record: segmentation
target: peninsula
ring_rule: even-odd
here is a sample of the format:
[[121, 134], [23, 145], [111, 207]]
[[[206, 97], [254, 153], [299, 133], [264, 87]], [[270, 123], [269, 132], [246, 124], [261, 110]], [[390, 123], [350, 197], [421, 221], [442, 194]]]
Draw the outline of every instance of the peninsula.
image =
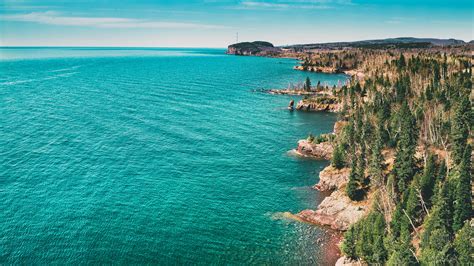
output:
[[[472, 55], [473, 43], [450, 39], [393, 38], [382, 40], [285, 46], [271, 53], [247, 51], [245, 46], [237, 53], [245, 55], [292, 57], [300, 60], [300, 65], [295, 66], [295, 70], [350, 74], [351, 79], [349, 83], [328, 92], [333, 102], [337, 103], [340, 120], [335, 125], [334, 132], [317, 136], [310, 136], [298, 142], [297, 153], [306, 157], [330, 160], [331, 164], [319, 173], [319, 183], [313, 187], [318, 190], [332, 192], [315, 210], [303, 210], [295, 216], [300, 220], [346, 232], [340, 247], [344, 256], [338, 260], [337, 265], [375, 264], [380, 265], [472, 265], [474, 252], [472, 242], [474, 221], [472, 217], [472, 145], [474, 141], [472, 133], [474, 117], [472, 106]], [[308, 95], [301, 104], [321, 101], [321, 95]], [[235, 45], [229, 47], [229, 53], [233, 53]]]

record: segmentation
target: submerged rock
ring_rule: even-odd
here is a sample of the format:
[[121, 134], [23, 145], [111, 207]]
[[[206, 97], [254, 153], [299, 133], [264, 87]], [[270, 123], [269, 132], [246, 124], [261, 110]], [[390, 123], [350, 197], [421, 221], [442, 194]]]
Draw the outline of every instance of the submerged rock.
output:
[[297, 214], [297, 215], [301, 220], [323, 226], [330, 226], [332, 229], [344, 231], [348, 229], [353, 224], [357, 222], [367, 214], [368, 208], [365, 203], [357, 203], [352, 201], [346, 196], [344, 192], [340, 190], [337, 190], [322, 201], [317, 210], [304, 210]]

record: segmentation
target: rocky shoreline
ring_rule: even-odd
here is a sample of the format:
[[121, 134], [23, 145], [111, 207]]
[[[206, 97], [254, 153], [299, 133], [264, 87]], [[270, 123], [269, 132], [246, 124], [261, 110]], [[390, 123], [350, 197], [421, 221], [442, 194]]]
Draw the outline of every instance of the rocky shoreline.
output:
[[[346, 194], [344, 190], [349, 179], [350, 169], [348, 168], [337, 169], [330, 165], [319, 172], [319, 182], [312, 187], [322, 192], [326, 192], [331, 193], [318, 206], [315, 210], [307, 209], [295, 214], [287, 213], [286, 216], [291, 219], [316, 225], [331, 229], [341, 233], [348, 229], [352, 225], [367, 215], [369, 211], [370, 201], [370, 195], [366, 201], [358, 202], [353, 202]], [[293, 95], [304, 96], [306, 97], [298, 102], [295, 109], [302, 111], [314, 111], [337, 112], [341, 111], [342, 105], [334, 95], [328, 91], [320, 92], [312, 92], [301, 90], [276, 90], [272, 89], [263, 91], [265, 92], [277, 95]], [[333, 145], [329, 139], [320, 142], [307, 139], [299, 140], [297, 148], [293, 150], [298, 156], [322, 160], [331, 160], [334, 149]], [[305, 71], [313, 71], [332, 74], [339, 73], [344, 73], [351, 77], [356, 79], [363, 78], [364, 74], [355, 70], [341, 71], [327, 68], [309, 69], [305, 69], [301, 66], [295, 66], [294, 69]], [[277, 57], [282, 54], [268, 53], [263, 50], [255, 53], [247, 53], [231, 50], [232, 54]], [[334, 132], [325, 136], [340, 134], [346, 122], [342, 121], [337, 121], [334, 126]], [[337, 259], [336, 265], [359, 265], [344, 256]], [[340, 250], [336, 250], [334, 253], [336, 257], [340, 256]], [[339, 237], [333, 241], [341, 242], [342, 238], [339, 233]], [[336, 244], [336, 249], [339, 249], [339, 244]], [[294, 103], [290, 102], [291, 107]]]
[[[371, 200], [370, 194], [367, 200], [359, 202], [355, 202], [349, 199], [345, 192], [345, 187], [349, 179], [350, 169], [346, 167], [338, 169], [330, 165], [322, 170], [319, 174], [319, 182], [312, 187], [322, 192], [326, 192], [330, 193], [318, 206], [315, 210], [308, 209], [290, 215], [296, 220], [320, 226], [341, 232], [348, 230], [351, 225], [357, 222], [368, 214]], [[303, 157], [324, 160], [331, 160], [334, 149], [333, 145], [330, 140], [323, 141], [318, 143], [308, 139], [298, 140], [298, 145], [294, 152], [298, 155]], [[337, 121], [334, 126], [334, 132], [329, 134], [324, 135], [327, 139], [331, 135], [339, 134], [346, 123], [345, 121]], [[344, 257], [340, 257], [337, 261], [336, 265], [358, 265], [358, 263]], [[343, 240], [340, 237], [339, 241]]]

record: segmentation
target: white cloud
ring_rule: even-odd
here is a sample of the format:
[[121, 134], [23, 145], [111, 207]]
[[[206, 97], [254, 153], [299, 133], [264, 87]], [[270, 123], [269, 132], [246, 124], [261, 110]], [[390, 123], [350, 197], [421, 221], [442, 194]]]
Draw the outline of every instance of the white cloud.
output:
[[48, 11], [46, 12], [35, 12], [24, 14], [3, 15], [0, 20], [9, 21], [31, 22], [43, 24], [67, 26], [81, 26], [107, 28], [150, 28], [173, 29], [223, 29], [228, 27], [218, 25], [183, 22], [159, 21], [138, 19], [110, 17], [89, 17], [69, 16], [65, 16], [57, 12]]
[[241, 9], [273, 9], [277, 10], [290, 9], [328, 9], [336, 7], [338, 5], [353, 5], [352, 0], [287, 0], [271, 1], [259, 1], [245, 0], [240, 2], [240, 5], [236, 8]]

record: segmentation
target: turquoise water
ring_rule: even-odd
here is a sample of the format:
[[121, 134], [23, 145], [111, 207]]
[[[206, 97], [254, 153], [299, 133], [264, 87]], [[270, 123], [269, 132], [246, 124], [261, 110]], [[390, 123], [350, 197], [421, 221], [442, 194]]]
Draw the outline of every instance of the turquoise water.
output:
[[295, 212], [316, 206], [323, 196], [310, 188], [317, 180], [317, 173], [328, 163], [294, 158], [286, 152], [295, 147], [296, 141], [311, 132], [315, 134], [331, 131], [335, 114], [289, 112], [285, 109], [290, 97], [251, 92], [261, 88], [286, 87], [289, 81], [300, 82], [309, 74], [314, 83], [318, 80], [334, 84], [345, 76], [307, 73], [292, 70], [295, 60], [228, 56], [220, 49], [178, 49], [2, 48], [0, 52], [0, 233], [0, 262], [33, 264], [121, 263], [192, 264], [226, 263], [323, 264], [329, 260], [316, 240], [328, 233], [316, 227], [281, 218], [281, 212]]

